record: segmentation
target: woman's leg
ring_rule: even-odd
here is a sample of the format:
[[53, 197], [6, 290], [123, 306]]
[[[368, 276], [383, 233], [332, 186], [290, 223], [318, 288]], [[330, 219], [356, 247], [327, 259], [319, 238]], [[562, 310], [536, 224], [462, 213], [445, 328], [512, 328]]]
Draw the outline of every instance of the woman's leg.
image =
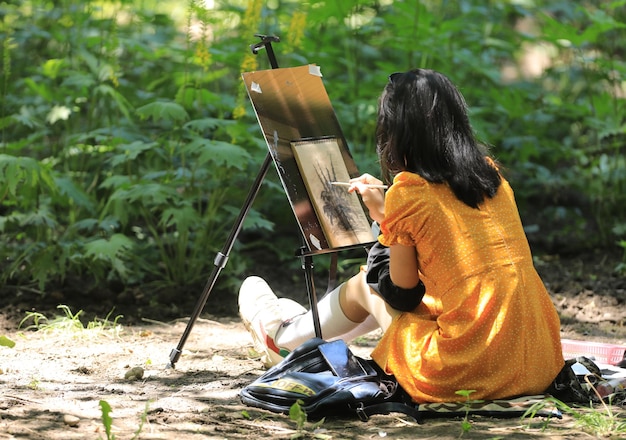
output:
[[[250, 277], [244, 281], [240, 290], [239, 299], [240, 314], [245, 325], [252, 335], [255, 347], [262, 355], [263, 362], [267, 366], [277, 363], [290, 351], [315, 336], [312, 313], [293, 301], [285, 298], [277, 298], [265, 281], [257, 277]], [[388, 306], [381, 297], [372, 290], [366, 282], [365, 271], [361, 270], [358, 274], [325, 296], [318, 304], [319, 319], [323, 338], [327, 340], [342, 339], [347, 341], [381, 327], [385, 331], [395, 316], [400, 312]]]
[[370, 288], [366, 281], [366, 273], [363, 267], [360, 272], [350, 279], [344, 284], [345, 288], [340, 297], [340, 305], [343, 312], [348, 319], [359, 322], [365, 320], [369, 315], [373, 316], [380, 328], [385, 332], [390, 325], [393, 319], [401, 312], [389, 306], [382, 297]]
[[[339, 339], [353, 338], [378, 328], [375, 321], [366, 319], [367, 315], [352, 319], [343, 312], [341, 305], [341, 299], [345, 294], [346, 284], [344, 283], [323, 297], [317, 304], [321, 335], [324, 339], [329, 341]], [[284, 323], [276, 333], [275, 339], [277, 346], [292, 350], [315, 336], [312, 313], [309, 309], [307, 313], [296, 316]]]
[[[366, 281], [365, 273], [362, 269], [360, 272], [324, 297], [318, 304], [318, 310], [322, 337], [327, 340], [343, 339], [348, 341], [381, 327], [385, 331], [398, 311], [388, 306], [381, 297], [370, 288]], [[292, 350], [307, 340], [315, 336], [314, 331], [312, 314], [310, 311], [305, 314], [297, 316], [284, 325], [276, 334], [276, 345]]]

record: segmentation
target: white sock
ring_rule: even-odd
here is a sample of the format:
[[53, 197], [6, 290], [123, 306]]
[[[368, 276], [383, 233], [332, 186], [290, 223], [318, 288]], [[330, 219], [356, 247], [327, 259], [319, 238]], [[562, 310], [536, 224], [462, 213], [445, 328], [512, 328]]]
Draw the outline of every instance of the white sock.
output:
[[347, 343], [360, 336], [364, 335], [380, 328], [379, 324], [378, 324], [373, 315], [369, 315], [364, 321], [360, 323], [354, 328], [350, 331], [334, 339], [343, 339]]
[[[348, 342], [356, 337], [371, 332], [379, 326], [371, 315], [366, 320], [360, 323], [352, 321], [346, 316], [340, 306], [339, 299], [340, 285], [321, 299], [317, 305], [322, 335], [323, 339], [329, 340], [343, 339]], [[315, 336], [312, 313], [309, 309], [307, 313], [297, 316], [286, 326], [279, 329], [275, 337], [275, 343], [280, 347], [292, 350]]]

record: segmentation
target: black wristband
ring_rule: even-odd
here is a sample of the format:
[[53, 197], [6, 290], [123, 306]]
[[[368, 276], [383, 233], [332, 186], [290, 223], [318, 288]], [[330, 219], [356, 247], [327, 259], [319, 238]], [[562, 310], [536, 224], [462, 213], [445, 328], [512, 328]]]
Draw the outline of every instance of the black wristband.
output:
[[421, 302], [425, 293], [425, 287], [421, 279], [417, 285], [410, 289], [404, 289], [397, 286], [392, 282], [389, 274], [389, 270], [385, 269], [379, 273], [378, 291], [382, 298], [392, 307], [397, 310], [404, 311], [413, 311]]
[[425, 287], [421, 279], [416, 287], [409, 289], [404, 289], [397, 286], [392, 282], [389, 271], [389, 249], [378, 242], [376, 242], [369, 251], [367, 261], [367, 268], [366, 281], [390, 306], [397, 310], [404, 311], [410, 311], [419, 305], [425, 293]]

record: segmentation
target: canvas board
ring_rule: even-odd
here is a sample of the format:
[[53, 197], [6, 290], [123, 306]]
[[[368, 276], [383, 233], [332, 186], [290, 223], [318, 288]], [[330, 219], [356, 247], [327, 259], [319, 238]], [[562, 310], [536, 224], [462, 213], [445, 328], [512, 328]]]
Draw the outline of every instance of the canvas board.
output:
[[[317, 180], [316, 168], [308, 166], [311, 156], [317, 157], [317, 169], [323, 173], [342, 173], [342, 177], [346, 179], [360, 175], [349, 149], [322, 80], [321, 69], [314, 64], [289, 68], [280, 68], [242, 73], [242, 78], [286, 195], [296, 218], [298, 226], [309, 254], [332, 252], [339, 249], [371, 245], [377, 239], [369, 229], [369, 223], [362, 205], [358, 214], [356, 194], [347, 199], [341, 199], [348, 194], [345, 187], [334, 188], [330, 194]], [[352, 209], [344, 215], [323, 215], [329, 206], [342, 206]], [[299, 154], [307, 156], [303, 172], [297, 160], [294, 145], [301, 148], [296, 148]], [[354, 230], [340, 230], [345, 224], [345, 218], [357, 219], [350, 225]], [[336, 200], [329, 202], [328, 196], [338, 196]], [[316, 149], [323, 149], [325, 153], [315, 154]], [[311, 143], [310, 140], [324, 140], [320, 143]], [[367, 222], [369, 232], [364, 231]], [[338, 226], [340, 218], [343, 226]]]
[[311, 139], [292, 142], [292, 148], [306, 188], [325, 235], [332, 248], [339, 248], [358, 243], [372, 242], [373, 238], [370, 223], [366, 215], [362, 204], [357, 194], [348, 192], [346, 187], [332, 185], [331, 182], [347, 182], [351, 177], [348, 171], [336, 139], [331, 138]]

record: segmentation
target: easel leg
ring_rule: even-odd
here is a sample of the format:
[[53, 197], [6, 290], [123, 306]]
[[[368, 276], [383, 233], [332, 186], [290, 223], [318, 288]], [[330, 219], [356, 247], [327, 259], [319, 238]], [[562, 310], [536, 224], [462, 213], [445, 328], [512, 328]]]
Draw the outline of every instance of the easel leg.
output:
[[[177, 347], [170, 352], [168, 368], [174, 368], [181, 355], [183, 347], [194, 325], [207, 302], [208, 298], [221, 271], [226, 265], [231, 250], [254, 200], [258, 193], [272, 161], [272, 156], [268, 152], [259, 172], [227, 240], [221, 252], [216, 255], [214, 262], [215, 266], [196, 305]], [[316, 337], [322, 338], [317, 302], [317, 298], [313, 278], [313, 265], [312, 256], [305, 254], [305, 246], [301, 250], [302, 265], [304, 270], [307, 287], [307, 294], [313, 318], [313, 323]], [[255, 55], [260, 49], [265, 48], [272, 68], [279, 68], [276, 59], [271, 43], [280, 41], [276, 36], [256, 35], [261, 38], [261, 42], [249, 46]]]
[[184, 332], [176, 348], [171, 351], [170, 356], [170, 361], [167, 367], [174, 368], [176, 363], [180, 357], [184, 345], [190, 333], [192, 328], [203, 309], [206, 303], [216, 281], [221, 271], [226, 265], [231, 250], [254, 200], [258, 193], [272, 161], [271, 155], [268, 153], [244, 204], [225, 244], [221, 252], [216, 255], [214, 262], [215, 266], [205, 286], [202, 294], [197, 303]]
[[305, 278], [307, 289], [307, 296], [309, 300], [309, 304], [312, 315], [315, 334], [317, 338], [322, 338], [322, 335], [318, 309], [317, 304], [317, 297], [313, 279], [313, 259], [311, 255], [304, 255], [305, 248], [301, 248], [302, 266], [305, 272]]

